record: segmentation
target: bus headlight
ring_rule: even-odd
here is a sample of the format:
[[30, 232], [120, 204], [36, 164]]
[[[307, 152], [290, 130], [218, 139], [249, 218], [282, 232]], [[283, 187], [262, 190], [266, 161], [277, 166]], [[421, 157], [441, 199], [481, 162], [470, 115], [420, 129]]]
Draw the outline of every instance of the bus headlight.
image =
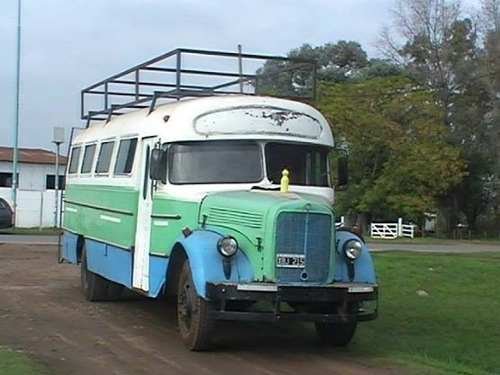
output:
[[218, 250], [222, 256], [227, 257], [231, 257], [236, 254], [236, 253], [238, 249], [238, 242], [234, 238], [230, 236], [227, 236], [220, 239], [217, 244]]
[[351, 239], [344, 244], [344, 252], [346, 257], [351, 260], [355, 260], [360, 256], [362, 251], [363, 245], [360, 241], [353, 239]]

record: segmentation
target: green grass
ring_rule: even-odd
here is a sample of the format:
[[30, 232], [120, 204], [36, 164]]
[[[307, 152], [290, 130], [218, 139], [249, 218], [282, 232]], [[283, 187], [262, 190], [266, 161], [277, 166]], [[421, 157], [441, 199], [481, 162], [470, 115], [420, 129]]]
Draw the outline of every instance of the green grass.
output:
[[433, 237], [417, 237], [412, 239], [410, 238], [384, 239], [377, 239], [367, 238], [367, 242], [374, 243], [402, 244], [419, 244], [423, 245], [430, 244], [454, 244], [458, 242], [460, 243], [477, 244], [498, 244], [500, 247], [500, 239], [474, 239], [470, 240], [466, 239], [458, 240], [449, 239]]
[[52, 228], [42, 228], [41, 230], [38, 228], [9, 228], [5, 229], [0, 229], [0, 234], [8, 234], [31, 235], [56, 235], [60, 233], [62, 229]]
[[[398, 252], [374, 254], [380, 285], [380, 301], [379, 318], [374, 321], [361, 324], [350, 350], [356, 357], [368, 356], [377, 360], [400, 363], [403, 367], [420, 368], [414, 373], [447, 374], [500, 374], [500, 254], [459, 255], [455, 254], [419, 254]], [[429, 296], [417, 296], [417, 290], [425, 290]]]
[[39, 364], [34, 362], [23, 353], [13, 351], [3, 347], [0, 347], [0, 375], [44, 375], [48, 374], [47, 370]]

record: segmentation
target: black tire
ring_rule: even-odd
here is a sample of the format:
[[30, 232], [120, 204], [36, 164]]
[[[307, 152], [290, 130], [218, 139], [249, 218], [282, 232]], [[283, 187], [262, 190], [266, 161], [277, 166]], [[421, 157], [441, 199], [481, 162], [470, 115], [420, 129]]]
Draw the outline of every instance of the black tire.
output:
[[64, 259], [62, 253], [62, 247], [63, 245], [61, 239], [63, 235], [61, 232], [58, 235], [58, 243], [57, 260], [59, 264], [60, 264], [64, 262]]
[[112, 281], [106, 280], [108, 284], [108, 288], [107, 295], [109, 301], [116, 301], [121, 299], [123, 294], [124, 289], [125, 289], [123, 285], [116, 283]]
[[351, 321], [353, 322], [339, 323], [328, 323], [316, 322], [315, 325], [317, 334], [322, 342], [324, 344], [332, 346], [340, 347], [344, 347], [348, 345], [352, 339], [355, 333], [357, 326], [357, 321]]
[[237, 300], [235, 301], [227, 301], [226, 304], [226, 310], [233, 311], [247, 311], [252, 308], [252, 307], [255, 303], [255, 301]]
[[185, 260], [181, 267], [181, 271], [179, 275], [177, 293], [177, 316], [179, 331], [182, 339], [186, 347], [192, 351], [202, 351], [209, 348], [210, 340], [210, 335], [213, 324], [213, 319], [209, 316], [210, 308], [209, 303], [197, 295], [188, 260]]
[[81, 258], [81, 285], [85, 298], [89, 301], [93, 302], [102, 301], [106, 301], [109, 299], [108, 288], [108, 281], [102, 277], [88, 270], [87, 263], [87, 259], [85, 245], [83, 245], [82, 253]]

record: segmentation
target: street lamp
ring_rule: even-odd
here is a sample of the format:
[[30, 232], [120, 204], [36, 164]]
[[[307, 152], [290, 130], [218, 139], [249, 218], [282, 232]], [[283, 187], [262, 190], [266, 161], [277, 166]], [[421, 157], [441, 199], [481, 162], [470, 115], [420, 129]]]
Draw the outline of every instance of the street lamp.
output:
[[64, 127], [53, 127], [53, 138], [52, 143], [56, 144], [55, 170], [55, 214], [54, 219], [55, 227], [58, 228], [59, 226], [59, 167], [59, 161], [60, 147], [64, 142]]
[[15, 224], [17, 209], [17, 198], [18, 176], [18, 141], [20, 109], [20, 78], [21, 56], [21, 0], [18, 0], [17, 37], [17, 50], [16, 73], [16, 103], [13, 144], [13, 165], [12, 182], [11, 186], [12, 190], [13, 211], [14, 221], [14, 226]]

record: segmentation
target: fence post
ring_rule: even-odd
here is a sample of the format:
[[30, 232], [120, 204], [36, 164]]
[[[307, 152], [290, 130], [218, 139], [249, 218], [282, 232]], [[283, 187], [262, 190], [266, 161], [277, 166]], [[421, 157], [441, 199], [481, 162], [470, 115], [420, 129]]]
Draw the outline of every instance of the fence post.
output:
[[402, 237], [403, 235], [403, 220], [400, 216], [400, 218], [398, 218], [398, 229], [397, 233], [398, 237]]
[[42, 190], [40, 193], [40, 207], [39, 224], [39, 231], [42, 231], [43, 221], [43, 214], [44, 198], [44, 194]]

